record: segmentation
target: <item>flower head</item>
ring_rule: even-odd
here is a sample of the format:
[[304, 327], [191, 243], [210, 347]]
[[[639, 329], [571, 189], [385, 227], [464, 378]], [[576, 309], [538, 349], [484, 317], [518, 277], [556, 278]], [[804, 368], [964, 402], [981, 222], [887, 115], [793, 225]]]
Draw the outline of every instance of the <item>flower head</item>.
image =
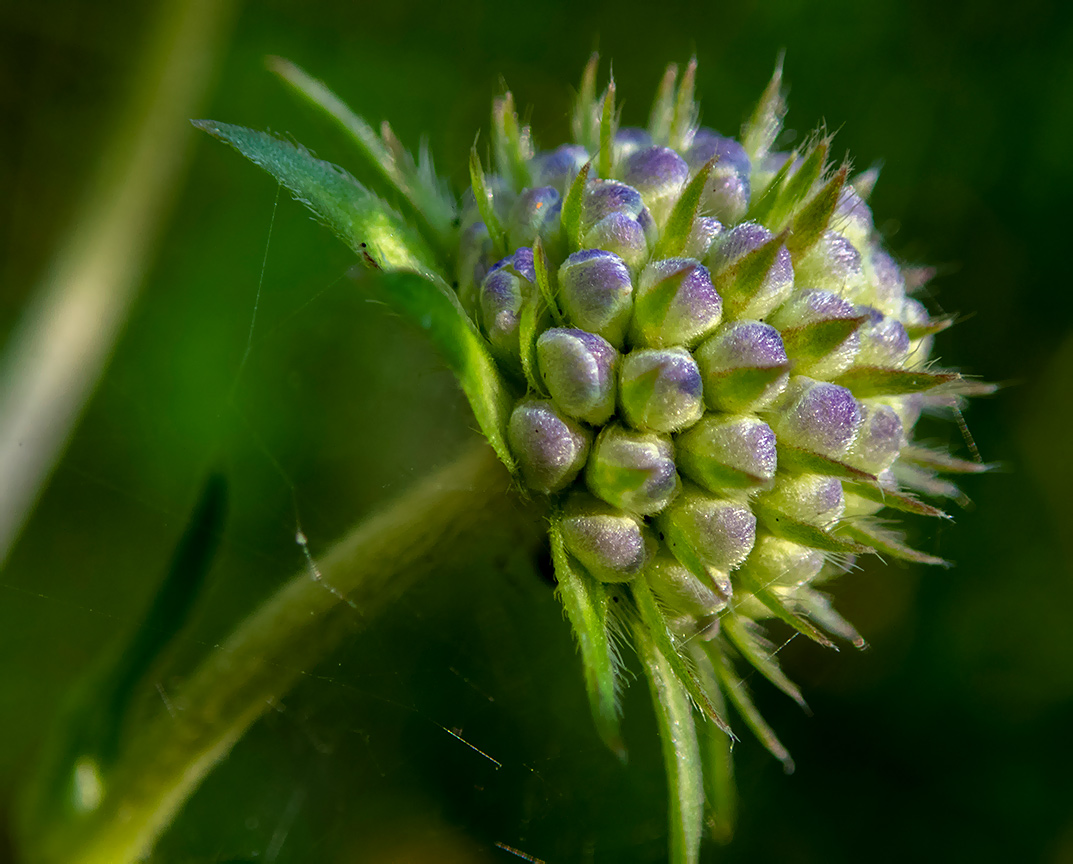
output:
[[[674, 861], [696, 861], [705, 806], [714, 832], [726, 838], [733, 809], [728, 782], [702, 783], [702, 772], [730, 777], [727, 704], [789, 770], [789, 756], [751, 702], [739, 676], [749, 666], [797, 701], [804, 702], [765, 644], [762, 627], [774, 619], [826, 647], [836, 638], [864, 644], [820, 590], [864, 554], [942, 564], [909, 546], [890, 525], [890, 510], [942, 518], [942, 512], [916, 497], [954, 488], [936, 474], [982, 469], [913, 443], [913, 427], [923, 408], [950, 406], [979, 386], [931, 366], [931, 337], [946, 325], [907, 293], [906, 280], [876, 231], [866, 199], [875, 178], [830, 162], [831, 137], [818, 133], [790, 154], [773, 150], [785, 111], [779, 68], [738, 139], [698, 126], [694, 95], [695, 63], [663, 76], [647, 129], [619, 128], [613, 82], [598, 96], [595, 57], [586, 68], [573, 114], [574, 142], [541, 152], [519, 120], [509, 93], [495, 101], [492, 114], [493, 173], [487, 173], [475, 146], [470, 163], [471, 184], [459, 216], [430, 171], [347, 114], [345, 123], [417, 217], [413, 222], [388, 209], [353, 182], [318, 198], [291, 163], [265, 157], [263, 141], [215, 124], [211, 130], [268, 167], [379, 268], [409, 275], [385, 276], [388, 299], [428, 330], [458, 376], [490, 441], [527, 493], [548, 498], [558, 593], [577, 636], [596, 727], [614, 751], [624, 753], [618, 725], [619, 659], [614, 634], [630, 633], [652, 691], [661, 728], [672, 796], [671, 850]], [[306, 155], [325, 184], [345, 181]]]

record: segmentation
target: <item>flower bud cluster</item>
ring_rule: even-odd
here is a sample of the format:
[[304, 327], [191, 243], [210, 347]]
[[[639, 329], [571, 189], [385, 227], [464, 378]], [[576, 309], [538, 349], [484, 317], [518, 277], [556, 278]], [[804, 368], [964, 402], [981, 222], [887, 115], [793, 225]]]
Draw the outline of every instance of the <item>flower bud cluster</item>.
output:
[[[457, 279], [459, 296], [517, 393], [505, 436], [523, 486], [553, 500], [552, 545], [558, 579], [589, 578], [597, 589], [580, 601], [577, 586], [559, 591], [581, 645], [596, 723], [612, 748], [619, 747], [600, 682], [616, 650], [593, 648], [610, 639], [599, 615], [600, 597], [627, 598], [625, 621], [639, 645], [656, 645], [646, 669], [658, 706], [672, 701], [659, 657], [695, 706], [725, 732], [729, 729], [713, 705], [728, 700], [774, 756], [791, 766], [790, 758], [750, 701], [733, 669], [742, 660], [802, 705], [801, 694], [780, 669], [756, 622], [774, 617], [825, 646], [832, 637], [864, 643], [818, 589], [867, 552], [920, 563], [945, 563], [906, 544], [883, 509], [933, 516], [946, 515], [916, 496], [958, 494], [938, 473], [982, 471], [982, 467], [912, 443], [913, 427], [924, 408], [955, 405], [971, 388], [955, 373], [937, 371], [928, 363], [934, 335], [950, 322], [933, 318], [909, 292], [905, 275], [883, 246], [867, 202], [875, 172], [855, 176], [829, 160], [831, 138], [817, 133], [793, 154], [772, 151], [784, 110], [777, 74], [739, 140], [696, 125], [693, 64], [677, 86], [673, 68], [663, 80], [648, 128], [618, 128], [613, 84], [597, 99], [590, 64], [574, 116], [575, 142], [544, 153], [518, 150], [496, 176], [475, 176], [474, 197], [463, 212]], [[498, 131], [497, 143], [531, 139], [515, 120]], [[663, 730], [689, 751], [693, 726]]]
[[[825, 163], [827, 139], [798, 154], [750, 153], [742, 143], [702, 127], [660, 140], [648, 129], [613, 128], [609, 153], [577, 143], [532, 156], [528, 173], [539, 185], [516, 189], [503, 176], [489, 179], [505, 245], [495, 254], [488, 227], [471, 206], [461, 241], [459, 290], [504, 369], [528, 388], [511, 414], [507, 440], [528, 488], [562, 499], [567, 550], [598, 579], [618, 583], [646, 577], [683, 629], [711, 633], [715, 617], [745, 588], [733, 574], [746, 566], [749, 585], [775, 585], [788, 609], [796, 605], [792, 595], [870, 546], [857, 529], [851, 537], [841, 530], [849, 496], [871, 514], [882, 493], [899, 494], [898, 459], [906, 448], [923, 391], [939, 380], [908, 381], [925, 364], [935, 323], [906, 291], [905, 280], [875, 231], [868, 204], [846, 176]], [[545, 258], [546, 285], [540, 286], [534, 254]], [[691, 212], [683, 202], [696, 181]], [[529, 326], [522, 325], [526, 306], [534, 307]]]

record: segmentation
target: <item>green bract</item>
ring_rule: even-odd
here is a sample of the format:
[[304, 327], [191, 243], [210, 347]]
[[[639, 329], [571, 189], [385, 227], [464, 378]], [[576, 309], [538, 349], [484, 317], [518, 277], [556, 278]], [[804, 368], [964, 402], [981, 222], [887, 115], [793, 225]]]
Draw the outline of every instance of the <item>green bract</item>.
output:
[[669, 779], [672, 861], [696, 861], [705, 820], [719, 840], [729, 838], [734, 808], [727, 706], [790, 771], [790, 757], [752, 704], [741, 678], [749, 666], [802, 705], [802, 695], [781, 671], [762, 629], [773, 618], [827, 647], [837, 638], [864, 645], [821, 589], [869, 553], [926, 563], [944, 563], [909, 547], [891, 524], [891, 511], [944, 516], [915, 496], [954, 491], [936, 475], [983, 469], [913, 444], [913, 426], [923, 409], [954, 406], [975, 387], [929, 362], [932, 335], [945, 327], [907, 294], [905, 279], [875, 230], [866, 200], [875, 176], [857, 178], [830, 161], [831, 137], [817, 134], [792, 153], [774, 150], [785, 109], [779, 68], [737, 140], [698, 126], [692, 62], [680, 78], [672, 65], [661, 82], [647, 128], [619, 128], [613, 82], [597, 96], [595, 56], [585, 70], [573, 113], [573, 143], [538, 151], [508, 92], [492, 105], [491, 172], [474, 146], [469, 165], [471, 187], [458, 203], [436, 179], [427, 153], [415, 162], [386, 127], [379, 136], [320, 84], [284, 62], [275, 70], [344, 128], [406, 210], [397, 213], [342, 171], [264, 133], [204, 121], [200, 127], [231, 144], [281, 181], [371, 266], [383, 272], [384, 298], [428, 332], [458, 377], [485, 435], [526, 494], [546, 497], [558, 592], [580, 646], [586, 685], [599, 734], [616, 753], [625, 754], [618, 723], [619, 653], [613, 640], [631, 636], [655, 700]]

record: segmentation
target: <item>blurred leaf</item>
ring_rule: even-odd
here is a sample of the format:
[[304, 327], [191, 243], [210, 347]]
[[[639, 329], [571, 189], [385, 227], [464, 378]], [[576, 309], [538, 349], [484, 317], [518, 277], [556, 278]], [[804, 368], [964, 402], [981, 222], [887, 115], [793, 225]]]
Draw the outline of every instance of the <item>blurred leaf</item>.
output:
[[339, 167], [315, 158], [307, 151], [267, 133], [209, 120], [196, 120], [193, 125], [231, 146], [273, 176], [314, 213], [344, 242], [367, 262], [389, 270], [411, 269], [420, 272], [428, 278], [442, 281], [434, 266], [435, 257], [419, 233], [398, 214]]

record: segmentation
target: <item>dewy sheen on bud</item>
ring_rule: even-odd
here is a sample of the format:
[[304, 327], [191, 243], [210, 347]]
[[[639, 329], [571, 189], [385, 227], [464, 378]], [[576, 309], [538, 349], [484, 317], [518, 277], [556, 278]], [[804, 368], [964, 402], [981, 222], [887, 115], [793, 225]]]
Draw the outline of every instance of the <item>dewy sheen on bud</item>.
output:
[[[645, 127], [620, 127], [614, 82], [599, 91], [595, 56], [584, 72], [571, 120], [574, 141], [542, 151], [506, 92], [493, 102], [489, 172], [475, 145], [469, 162], [471, 187], [459, 201], [447, 194], [424, 154], [419, 162], [369, 128], [358, 137], [390, 196], [421, 216], [411, 223], [338, 171], [275, 139], [221, 124], [202, 124], [270, 170], [389, 279], [410, 274], [385, 296], [434, 338], [461, 382], [483, 432], [529, 496], [546, 496], [558, 592], [581, 649], [586, 687], [599, 733], [617, 754], [624, 753], [618, 722], [619, 640], [632, 638], [660, 720], [672, 800], [671, 859], [677, 864], [696, 863], [704, 818], [725, 839], [733, 809], [726, 704], [786, 767], [793, 763], [742, 687], [741, 666], [747, 666], [804, 705], [762, 637], [762, 626], [771, 619], [827, 647], [835, 638], [864, 643], [820, 590], [868, 554], [917, 563], [944, 563], [910, 546], [895, 526], [904, 515], [946, 516], [919, 496], [959, 497], [957, 486], [938, 475], [986, 470], [917, 440], [914, 428], [922, 413], [960, 412], [967, 395], [988, 390], [930, 362], [932, 343], [951, 320], [933, 317], [912, 292], [929, 278], [925, 271], [904, 272], [879, 235], [867, 200], [878, 172], [852, 173], [830, 159], [832, 136], [818, 130], [792, 152], [776, 151], [785, 112], [780, 65], [738, 137], [699, 126], [697, 65], [667, 68]], [[310, 100], [334, 113], [320, 89], [309, 91]], [[712, 772], [706, 797], [700, 773]]]

